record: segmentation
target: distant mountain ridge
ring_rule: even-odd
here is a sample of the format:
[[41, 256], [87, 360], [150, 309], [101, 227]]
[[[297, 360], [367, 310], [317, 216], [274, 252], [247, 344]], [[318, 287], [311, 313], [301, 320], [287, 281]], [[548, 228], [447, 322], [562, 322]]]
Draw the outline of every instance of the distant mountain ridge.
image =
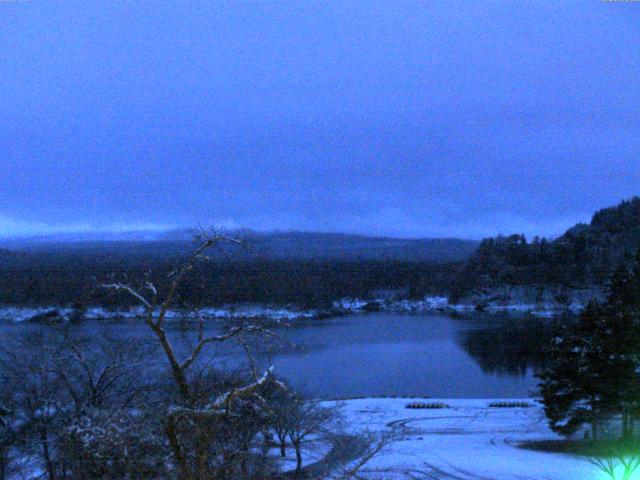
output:
[[434, 239], [402, 239], [345, 234], [293, 232], [275, 232], [268, 234], [250, 234], [245, 237], [250, 245], [253, 245], [259, 254], [280, 259], [335, 260], [387, 260], [410, 261], [426, 261], [442, 263], [462, 261], [468, 259], [480, 244], [476, 241], [450, 238]]
[[480, 292], [512, 286], [525, 287], [561, 287], [567, 289], [588, 289], [594, 287], [604, 288], [615, 271], [630, 261], [640, 248], [640, 198], [636, 196], [617, 205], [596, 211], [589, 224], [578, 224], [568, 229], [564, 234], [552, 241], [537, 237], [528, 243], [523, 235], [500, 236], [483, 240], [477, 250], [471, 257], [459, 277], [453, 293], [454, 299]]
[[[443, 263], [464, 261], [470, 257], [479, 245], [479, 241], [450, 238], [404, 239], [339, 233], [298, 232], [294, 231], [276, 232], [233, 231], [227, 234], [241, 238], [246, 242], [247, 249], [227, 248], [218, 254], [222, 258], [296, 260], [368, 260], [421, 261]], [[160, 256], [181, 253], [192, 247], [193, 235], [190, 230], [174, 230], [162, 232], [131, 232], [104, 234], [66, 234], [0, 241], [0, 248], [25, 251], [65, 251], [83, 249], [107, 252]]]

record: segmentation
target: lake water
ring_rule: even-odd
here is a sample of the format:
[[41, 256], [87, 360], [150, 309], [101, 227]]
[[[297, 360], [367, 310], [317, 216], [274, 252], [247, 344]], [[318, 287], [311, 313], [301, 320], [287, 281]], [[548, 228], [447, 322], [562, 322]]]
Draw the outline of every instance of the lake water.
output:
[[423, 395], [434, 397], [466, 397], [471, 398], [526, 397], [536, 390], [537, 381], [533, 375], [533, 369], [540, 361], [548, 322], [530, 319], [483, 317], [455, 318], [445, 315], [415, 315], [379, 313], [373, 314], [345, 316], [320, 322], [306, 322], [288, 330], [286, 335], [293, 343], [304, 346], [302, 353], [282, 353], [274, 357], [274, 365], [277, 371], [308, 392], [320, 396]]
[[[382, 395], [476, 398], [526, 398], [536, 391], [537, 382], [532, 371], [543, 359], [542, 351], [550, 336], [549, 322], [533, 318], [516, 318], [476, 315], [466, 318], [457, 318], [444, 314], [418, 314], [370, 313], [319, 320], [297, 321], [291, 326], [277, 328], [277, 333], [298, 348], [278, 348], [269, 361], [262, 354], [261, 363], [273, 363], [276, 372], [310, 395], [327, 398]], [[107, 329], [118, 337], [151, 337], [145, 325], [130, 319], [117, 322], [97, 323], [82, 328]], [[217, 348], [215, 361], [229, 365], [237, 363], [239, 351]], [[180, 332], [175, 326], [171, 332], [174, 343], [186, 350], [185, 344], [193, 341], [193, 333]], [[40, 327], [13, 324], [1, 327], [5, 334]]]

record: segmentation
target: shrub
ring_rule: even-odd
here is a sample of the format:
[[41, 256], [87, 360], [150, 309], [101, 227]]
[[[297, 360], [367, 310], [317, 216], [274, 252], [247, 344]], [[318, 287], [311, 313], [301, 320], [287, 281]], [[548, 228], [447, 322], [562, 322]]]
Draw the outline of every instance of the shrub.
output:
[[511, 402], [493, 402], [488, 405], [489, 407], [494, 408], [527, 408], [531, 407], [531, 403], [524, 401], [517, 402], [519, 401], [513, 401]]
[[148, 417], [133, 415], [127, 412], [111, 412], [99, 410], [92, 410], [75, 422], [63, 432], [61, 459], [70, 469], [67, 476], [74, 479], [99, 478], [105, 480], [127, 478], [167, 478], [166, 463], [168, 454], [162, 434], [161, 426]]
[[447, 404], [440, 402], [411, 402], [406, 405], [405, 408], [412, 409], [438, 409], [451, 408]]

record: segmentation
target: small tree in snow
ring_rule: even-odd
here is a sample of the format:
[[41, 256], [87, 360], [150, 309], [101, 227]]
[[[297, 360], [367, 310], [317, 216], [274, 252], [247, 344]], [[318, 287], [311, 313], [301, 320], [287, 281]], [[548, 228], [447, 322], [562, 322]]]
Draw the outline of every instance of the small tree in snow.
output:
[[313, 401], [306, 401], [300, 397], [296, 396], [291, 396], [287, 403], [288, 409], [287, 434], [295, 451], [296, 459], [296, 475], [300, 475], [302, 468], [302, 451], [303, 443], [313, 439], [318, 440], [318, 437], [327, 432], [331, 424], [335, 421], [336, 415], [335, 411], [322, 406], [318, 403]]

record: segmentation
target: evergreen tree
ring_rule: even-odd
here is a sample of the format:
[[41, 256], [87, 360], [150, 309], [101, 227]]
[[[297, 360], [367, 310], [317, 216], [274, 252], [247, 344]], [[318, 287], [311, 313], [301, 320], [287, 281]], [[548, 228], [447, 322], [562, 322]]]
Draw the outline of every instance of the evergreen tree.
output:
[[620, 414], [622, 419], [622, 433], [624, 437], [632, 437], [635, 417], [640, 410], [640, 253], [631, 266], [619, 269], [612, 280], [610, 294], [605, 305], [591, 303], [582, 314], [576, 324], [561, 327], [549, 350], [549, 366], [540, 373], [542, 400], [551, 427], [554, 431], [566, 435], [572, 434], [585, 423], [591, 423], [593, 439], [597, 438], [597, 424], [614, 413]]
[[9, 410], [0, 405], [0, 428], [6, 425], [6, 421], [5, 419], [9, 416], [10, 412]]
[[528, 245], [523, 235], [500, 236], [483, 240], [476, 252], [469, 260], [460, 275], [455, 296], [461, 298], [486, 289], [511, 285], [538, 286], [559, 286], [569, 288], [605, 288], [618, 264], [631, 262], [635, 251], [640, 247], [640, 197], [635, 197], [614, 207], [601, 210], [595, 214], [589, 224], [577, 224], [555, 239], [535, 239]]
[[541, 381], [541, 391], [545, 412], [552, 430], [563, 435], [572, 435], [585, 423], [591, 425], [592, 438], [596, 439], [598, 434], [598, 424], [610, 413], [611, 403], [611, 391], [608, 387], [606, 379], [607, 365], [602, 363], [596, 344], [599, 314], [597, 305], [591, 303], [582, 315], [578, 324], [559, 326], [548, 352], [549, 367], [538, 374]]
[[628, 267], [621, 267], [614, 275], [611, 283], [610, 294], [605, 308], [608, 329], [603, 343], [608, 346], [608, 353], [616, 361], [616, 370], [610, 372], [611, 378], [619, 382], [616, 389], [619, 395], [619, 406], [622, 417], [622, 428], [623, 436], [628, 437], [632, 436], [635, 418], [640, 410], [640, 250], [632, 265]]

